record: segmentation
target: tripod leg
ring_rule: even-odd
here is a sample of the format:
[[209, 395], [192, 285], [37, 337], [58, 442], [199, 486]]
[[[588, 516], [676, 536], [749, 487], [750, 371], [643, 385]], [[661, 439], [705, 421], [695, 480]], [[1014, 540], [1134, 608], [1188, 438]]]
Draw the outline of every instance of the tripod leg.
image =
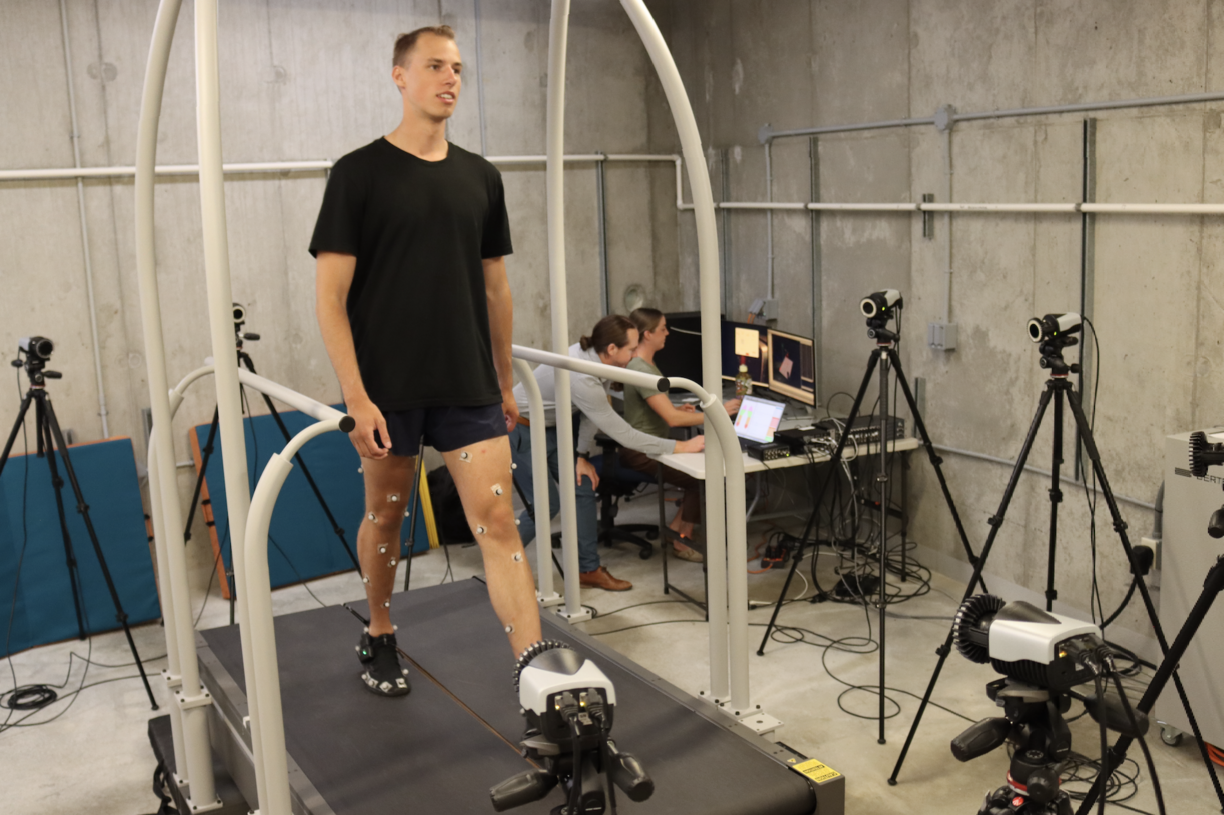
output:
[[[899, 355], [893, 350], [891, 356], [897, 379], [905, 397], [919, 435], [938, 480], [945, 502], [948, 507], [970, 565], [977, 566], [978, 558], [973, 551], [963, 524], [953, 499], [942, 469], [942, 458], [937, 454], [931, 441], [924, 422], [903, 371]], [[979, 574], [979, 584], [983, 593], [989, 591]]]
[[205, 445], [201, 451], [201, 466], [196, 481], [191, 502], [184, 529], [184, 540], [185, 544], [191, 540], [191, 529], [205, 477], [208, 464], [212, 454], [215, 437], [218, 430], [219, 416], [218, 409], [214, 407], [214, 411]]
[[59, 474], [55, 459], [51, 435], [47, 420], [49, 406], [46, 402], [45, 392], [38, 394], [35, 407], [37, 432], [39, 441], [39, 447], [44, 449], [55, 496], [57, 512], [66, 559], [66, 563], [78, 626], [78, 635], [80, 640], [86, 639], [87, 634], [82, 605], [82, 594], [78, 563], [68, 527], [62, 496], [63, 480]]
[[[1054, 417], [1051, 476], [1051, 485], [1049, 491], [1050, 515], [1048, 545], [1047, 584], [1045, 595], [1047, 612], [1052, 611], [1053, 602], [1057, 596], [1055, 585], [1058, 513], [1058, 508], [1063, 499], [1063, 494], [1060, 487], [1060, 471], [1063, 460], [1063, 396], [1065, 388], [1059, 387], [1054, 394]], [[1062, 383], [1068, 383], [1063, 378]]]
[[0, 455], [0, 473], [1, 475], [7, 462], [16, 437], [23, 425], [28, 409], [33, 398], [34, 390], [30, 389], [22, 399], [18, 414], [2, 452]]
[[[791, 582], [802, 558], [810, 534], [831, 479], [835, 476], [849, 433], [843, 431], [830, 461], [831, 466], [814, 498], [813, 508], [806, 525], [789, 572], [779, 596], [757, 652], [757, 656], [763, 656], [765, 647], [774, 628]], [[875, 368], [879, 361], [881, 353], [878, 348], [870, 354], [868, 365], [846, 422], [847, 429], [856, 417]]]
[[[1051, 399], [1054, 387], [1052, 379], [1042, 392], [1037, 410], [995, 515], [988, 520], [991, 529], [984, 544], [982, 552], [962, 599], [962, 603], [973, 595], [975, 585], [980, 582], [981, 574], [986, 562], [1032, 448], [1043, 417]], [[895, 785], [899, 773], [947, 657], [951, 650], [954, 630], [950, 627], [943, 644], [936, 649], [938, 660], [891, 776], [888, 780], [889, 785]]]
[[[361, 571], [360, 564], [354, 552], [347, 541], [344, 530], [335, 518], [299, 452], [294, 458], [329, 522], [340, 541], [355, 569], [360, 575]], [[271, 398], [266, 394], [261, 394], [266, 406], [287, 442], [291, 440], [292, 436], [284, 423]], [[257, 373], [249, 354], [239, 351], [239, 360], [253, 373]]]
[[[878, 744], [885, 744], [884, 730], [885, 708], [886, 593], [888, 526], [888, 511], [890, 503], [890, 487], [887, 445], [888, 405], [888, 373], [893, 356], [889, 353], [893, 350], [891, 346], [881, 346], [885, 350], [879, 368], [879, 400], [880, 404], [879, 421], [880, 434], [879, 439], [878, 469], [876, 479], [879, 490], [879, 502], [878, 603], [879, 648], [878, 655], [879, 684], [878, 691]], [[901, 546], [904, 551], [904, 539]]]
[[[68, 454], [68, 450], [49, 399], [44, 397], [47, 426], [62, 460], [77, 503], [77, 510], [81, 515], [113, 603], [116, 611], [116, 619], [122, 626], [130, 649], [145, 687], [152, 709], [158, 709], [142, 662], [133, 639], [123, 607], [109, 570], [78, 481]], [[51, 461], [52, 449], [48, 446], [48, 460]]]
[[[1164, 657], [1162, 668], [1167, 665], [1183, 707], [1187, 715], [1222, 809], [1224, 809], [1224, 792], [1203, 741], [1202, 735], [1187, 694], [1176, 668], [1188, 642], [1184, 643], [1180, 653], [1175, 654], [1168, 644], [1148, 588], [1142, 575], [1136, 575], [1136, 582]], [[1122, 518], [1116, 499], [1106, 477], [1089, 423], [1076, 393], [1068, 387], [1067, 398], [1076, 421], [1079, 436], [1092, 462], [1092, 467], [1108, 506], [1115, 529], [1122, 544], [1128, 563], [1133, 563], [1133, 550], [1126, 532], [1127, 525]], [[1116, 755], [1112, 750], [1099, 779], [1105, 781], [1124, 756], [1124, 747], [1122, 754]], [[1138, 709], [1144, 713], [1149, 713], [1160, 690], [1153, 695], [1150, 689], [1142, 697]], [[1080, 810], [1086, 813], [1100, 791], [1095, 783]], [[1186, 628], [1184, 625], [1179, 641]]]

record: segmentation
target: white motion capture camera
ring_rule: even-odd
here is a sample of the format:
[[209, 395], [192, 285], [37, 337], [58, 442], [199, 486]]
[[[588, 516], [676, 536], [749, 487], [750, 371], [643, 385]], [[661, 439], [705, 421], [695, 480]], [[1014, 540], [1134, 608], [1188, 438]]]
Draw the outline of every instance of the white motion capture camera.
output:
[[543, 641], [528, 648], [516, 665], [515, 679], [527, 728], [521, 743], [525, 757], [544, 769], [530, 770], [507, 779], [490, 790], [494, 810], [499, 812], [544, 798], [559, 783], [566, 795], [566, 804], [552, 810], [566, 815], [593, 815], [617, 812], [613, 783], [635, 802], [645, 801], [654, 792], [654, 784], [635, 757], [618, 751], [610, 736], [616, 699], [615, 687], [599, 667], [561, 642]]
[[871, 318], [891, 316], [893, 309], [903, 307], [902, 297], [898, 290], [890, 289], [870, 294], [860, 302], [860, 308], [864, 316]]
[[1035, 343], [1042, 343], [1063, 336], [1079, 332], [1082, 326], [1082, 319], [1079, 313], [1053, 313], [1040, 318], [1034, 317], [1028, 321], [1027, 328], [1031, 341]]

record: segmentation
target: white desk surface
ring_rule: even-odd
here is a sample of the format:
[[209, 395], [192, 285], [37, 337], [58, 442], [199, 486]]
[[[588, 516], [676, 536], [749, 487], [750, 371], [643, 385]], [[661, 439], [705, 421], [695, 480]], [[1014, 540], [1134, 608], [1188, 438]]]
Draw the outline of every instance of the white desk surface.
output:
[[[742, 450], [745, 474], [801, 466], [813, 463], [822, 463], [830, 460], [832, 455], [823, 453], [815, 454], [812, 460], [806, 455], [796, 455], [767, 462], [752, 457]], [[656, 461], [700, 480], [705, 480], [705, 453], [673, 453], [660, 456], [650, 456]], [[888, 449], [892, 452], [901, 452], [916, 449], [921, 445], [916, 438], [905, 438], [898, 441], [889, 442]], [[878, 443], [858, 447], [858, 456], [862, 457], [879, 452]], [[847, 443], [847, 450], [853, 453], [854, 449], [853, 443]]]

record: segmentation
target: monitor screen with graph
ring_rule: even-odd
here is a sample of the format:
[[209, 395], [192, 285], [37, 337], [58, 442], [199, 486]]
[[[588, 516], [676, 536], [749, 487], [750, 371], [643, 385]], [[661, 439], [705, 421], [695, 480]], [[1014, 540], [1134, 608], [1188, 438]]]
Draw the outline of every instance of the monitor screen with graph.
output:
[[789, 397], [809, 405], [815, 405], [815, 366], [813, 341], [808, 338], [772, 330], [768, 330], [769, 365], [769, 389], [777, 394]]

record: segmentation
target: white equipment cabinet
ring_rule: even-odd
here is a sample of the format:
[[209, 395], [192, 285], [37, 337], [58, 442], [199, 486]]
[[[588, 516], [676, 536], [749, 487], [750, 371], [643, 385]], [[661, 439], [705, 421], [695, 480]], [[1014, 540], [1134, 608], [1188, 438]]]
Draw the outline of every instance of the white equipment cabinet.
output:
[[[1224, 467], [1211, 467], [1204, 478], [1196, 478], [1189, 473], [1188, 432], [1167, 436], [1166, 441], [1165, 480], [1159, 611], [1166, 637], [1171, 644], [1200, 594], [1208, 571], [1224, 549], [1224, 539], [1212, 539], [1207, 533], [1209, 518], [1224, 502]], [[1224, 745], [1224, 622], [1224, 596], [1217, 599], [1180, 664], [1179, 672], [1205, 740], [1216, 745]], [[1174, 686], [1171, 681], [1157, 700], [1153, 712], [1158, 721], [1185, 733], [1192, 731]], [[1205, 430], [1210, 442], [1224, 441], [1224, 427]]]

